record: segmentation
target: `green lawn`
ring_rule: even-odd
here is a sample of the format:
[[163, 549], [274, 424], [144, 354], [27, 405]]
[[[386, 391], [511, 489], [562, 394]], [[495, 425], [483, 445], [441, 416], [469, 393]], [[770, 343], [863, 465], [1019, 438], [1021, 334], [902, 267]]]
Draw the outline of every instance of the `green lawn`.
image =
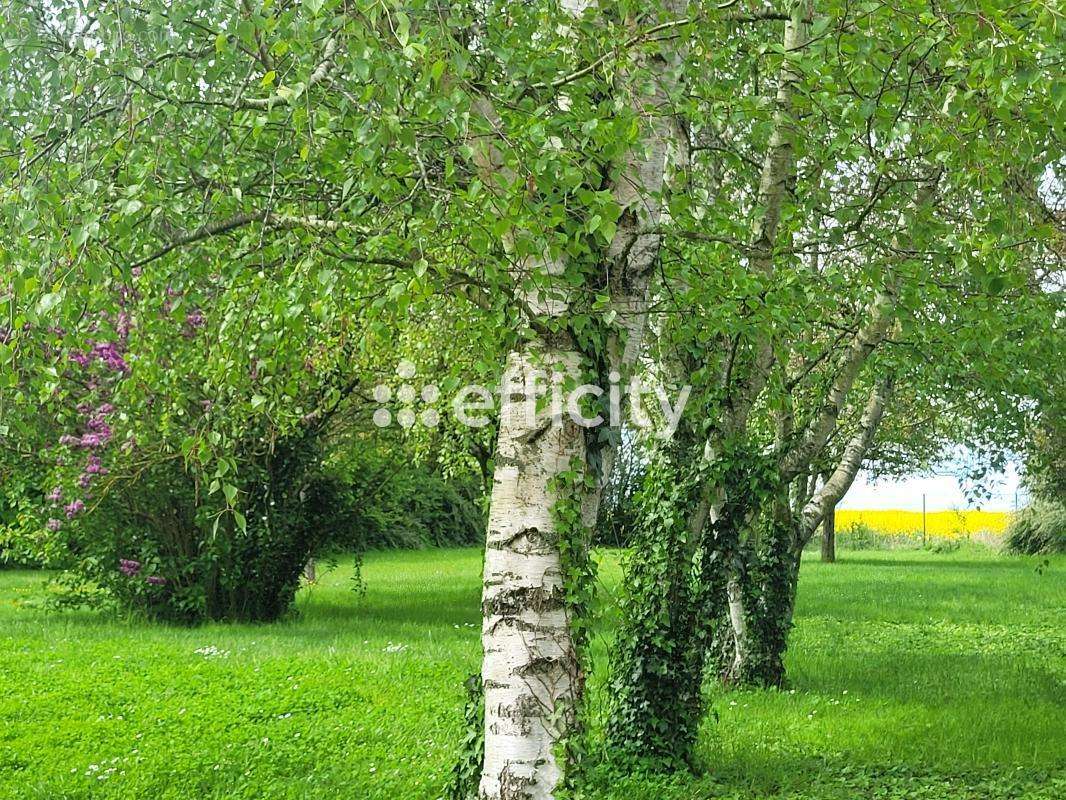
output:
[[[455, 756], [461, 726], [462, 680], [478, 666], [479, 551], [385, 552], [369, 556], [364, 572], [369, 591], [362, 601], [351, 591], [350, 564], [324, 575], [318, 586], [300, 595], [298, 617], [281, 624], [170, 628], [121, 621], [88, 612], [48, 614], [32, 604], [42, 594], [40, 573], [0, 571], [0, 798], [265, 798], [431, 800], [438, 797]], [[670, 800], [717, 797], [872, 798], [1064, 798], [1066, 789], [1066, 558], [1038, 571], [1038, 559], [1009, 559], [976, 552], [941, 553], [846, 551], [838, 565], [805, 564], [789, 665], [794, 689], [783, 692], [713, 692], [700, 746], [707, 774], [624, 778], [592, 776], [589, 797]], [[618, 566], [611, 560], [601, 570], [606, 597], [617, 588]], [[602, 667], [606, 622], [596, 650]], [[603, 696], [594, 690], [590, 707], [600, 708]]]

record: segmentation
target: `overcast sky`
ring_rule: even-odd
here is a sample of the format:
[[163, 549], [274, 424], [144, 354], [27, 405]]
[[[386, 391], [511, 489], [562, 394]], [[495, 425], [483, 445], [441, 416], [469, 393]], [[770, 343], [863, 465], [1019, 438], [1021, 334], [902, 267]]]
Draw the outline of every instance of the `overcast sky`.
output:
[[922, 493], [926, 495], [926, 509], [931, 511], [978, 508], [991, 511], [1013, 511], [1015, 501], [1015, 491], [1018, 490], [1018, 502], [1023, 506], [1027, 499], [1024, 489], [1020, 489], [1017, 473], [1012, 464], [1006, 473], [997, 475], [989, 484], [988, 488], [992, 491], [992, 497], [985, 501], [967, 497], [957, 477], [948, 470], [941, 473], [909, 477], [900, 481], [881, 480], [873, 484], [866, 473], [860, 472], [853, 485], [840, 504], [839, 508], [862, 509], [898, 509], [920, 511], [922, 507]]

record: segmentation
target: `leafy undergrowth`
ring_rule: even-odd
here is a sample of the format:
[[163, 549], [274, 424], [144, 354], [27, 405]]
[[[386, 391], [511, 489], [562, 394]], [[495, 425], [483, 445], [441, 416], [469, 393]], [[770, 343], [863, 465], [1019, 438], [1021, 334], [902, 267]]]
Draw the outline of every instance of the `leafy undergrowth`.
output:
[[[81, 798], [375, 798], [397, 800], [437, 798], [458, 752], [465, 678], [479, 665], [478, 602], [480, 555], [475, 549], [372, 554], [363, 570], [369, 588], [364, 600], [351, 591], [350, 565], [343, 564], [300, 595], [298, 616], [281, 624], [168, 628], [87, 613], [48, 614], [29, 603], [42, 594], [39, 572], [0, 572], [0, 798], [54, 800]], [[789, 665], [793, 687], [784, 691], [709, 691], [710, 713], [701, 737], [702, 774], [619, 776], [606, 771], [592, 774], [583, 797], [626, 800], [691, 800], [695, 798], [1056, 798], [1066, 796], [1066, 634], [1062, 625], [1066, 602], [1065, 559], [1004, 558], [976, 553], [848, 552], [837, 565], [805, 564]], [[608, 557], [601, 570], [606, 598], [617, 586], [618, 566]], [[599, 666], [612, 622], [607, 612], [595, 649]], [[589, 708], [598, 714], [604, 697], [594, 687]]]

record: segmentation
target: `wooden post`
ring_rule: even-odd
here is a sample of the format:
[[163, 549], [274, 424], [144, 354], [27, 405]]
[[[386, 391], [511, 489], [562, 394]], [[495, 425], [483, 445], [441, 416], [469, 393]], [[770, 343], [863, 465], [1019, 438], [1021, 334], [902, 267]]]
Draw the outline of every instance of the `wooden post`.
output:
[[922, 535], [922, 540], [923, 548], [927, 545], [927, 540], [926, 508], [926, 494], [923, 492], [922, 499], [922, 520], [923, 524]]
[[835, 563], [835, 506], [826, 513], [823, 522], [823, 526], [821, 550], [821, 561], [827, 563]]

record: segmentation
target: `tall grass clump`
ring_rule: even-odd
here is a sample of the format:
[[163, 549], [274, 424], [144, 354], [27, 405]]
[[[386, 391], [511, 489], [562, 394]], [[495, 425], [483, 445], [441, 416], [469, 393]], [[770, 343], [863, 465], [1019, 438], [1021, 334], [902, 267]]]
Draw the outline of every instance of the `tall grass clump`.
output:
[[1031, 504], [1014, 515], [1007, 529], [1006, 548], [1009, 552], [1019, 554], [1045, 554], [1066, 553], [1066, 504], [1052, 499], [1035, 498]]

